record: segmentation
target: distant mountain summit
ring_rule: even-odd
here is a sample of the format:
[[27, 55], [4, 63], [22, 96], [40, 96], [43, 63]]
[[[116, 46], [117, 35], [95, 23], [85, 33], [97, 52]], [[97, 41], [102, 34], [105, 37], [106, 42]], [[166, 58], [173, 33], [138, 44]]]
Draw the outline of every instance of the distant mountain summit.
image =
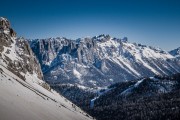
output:
[[170, 54], [176, 57], [179, 57], [180, 59], [180, 46], [179, 48], [169, 51]]
[[144, 45], [133, 43], [128, 42], [127, 36], [122, 39], [114, 38], [109, 35], [102, 34], [98, 36], [92, 37], [82, 38], [75, 40], [64, 38], [55, 38], [43, 39], [29, 40], [32, 49], [39, 61], [46, 81], [51, 84], [76, 84], [80, 86], [91, 87], [91, 88], [104, 87], [117, 82], [135, 79], [143, 77], [148, 77], [156, 75], [167, 75], [180, 72], [180, 62], [175, 60], [175, 57], [162, 49]]

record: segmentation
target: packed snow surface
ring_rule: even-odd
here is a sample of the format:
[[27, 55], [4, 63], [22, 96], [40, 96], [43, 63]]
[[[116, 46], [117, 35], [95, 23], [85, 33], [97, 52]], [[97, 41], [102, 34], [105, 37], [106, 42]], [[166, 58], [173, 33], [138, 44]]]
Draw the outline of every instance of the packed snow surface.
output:
[[74, 105], [63, 97], [54, 91], [53, 90], [49, 91], [45, 89], [36, 83], [30, 80], [24, 81], [19, 78], [11, 72], [9, 71], [4, 67], [0, 65], [0, 119], [3, 120], [89, 120], [91, 119], [86, 113], [81, 110], [76, 106], [74, 108]]

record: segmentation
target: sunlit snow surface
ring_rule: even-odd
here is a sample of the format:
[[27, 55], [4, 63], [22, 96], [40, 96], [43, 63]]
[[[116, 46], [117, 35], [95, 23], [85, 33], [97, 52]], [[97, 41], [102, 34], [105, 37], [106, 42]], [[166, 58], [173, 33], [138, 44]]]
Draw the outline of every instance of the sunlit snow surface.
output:
[[31, 77], [26, 77], [27, 79], [28, 80], [24, 81], [19, 78], [11, 72], [9, 71], [4, 67], [0, 65], [0, 119], [3, 120], [22, 120], [20, 119], [27, 120], [87, 120], [92, 119], [86, 116], [86, 113], [81, 110], [76, 106], [72, 108], [72, 103], [67, 100], [54, 91], [53, 90], [49, 91], [45, 89], [36, 83], [31, 80]]

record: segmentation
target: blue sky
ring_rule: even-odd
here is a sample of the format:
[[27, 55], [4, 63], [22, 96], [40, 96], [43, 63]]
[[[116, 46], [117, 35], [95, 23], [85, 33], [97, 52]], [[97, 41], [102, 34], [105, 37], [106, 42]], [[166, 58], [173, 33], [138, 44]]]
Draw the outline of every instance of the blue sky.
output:
[[163, 48], [161, 49], [169, 50], [180, 47], [180, 0], [11, 0], [3, 1], [1, 0], [0, 15], [7, 18], [11, 21], [12, 26], [18, 34], [18, 36], [22, 36], [26, 38], [42, 38], [63, 36], [68, 38], [75, 39], [80, 37], [93, 36], [101, 34], [109, 34], [113, 37], [121, 38], [127, 36], [130, 42], [135, 42], [153, 46]]

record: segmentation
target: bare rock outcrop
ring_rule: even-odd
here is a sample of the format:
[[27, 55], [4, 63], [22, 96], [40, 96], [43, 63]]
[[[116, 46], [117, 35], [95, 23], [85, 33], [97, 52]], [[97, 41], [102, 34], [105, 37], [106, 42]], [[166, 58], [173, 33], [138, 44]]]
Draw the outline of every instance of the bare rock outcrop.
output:
[[[6, 18], [1, 17], [0, 20], [0, 64], [4, 66], [12, 72], [21, 78], [21, 79], [25, 80], [29, 73], [30, 74], [35, 77], [31, 79], [38, 79], [42, 82], [38, 83], [41, 84], [43, 83], [43, 76], [40, 65], [33, 52], [32, 51], [31, 47], [30, 47], [28, 42], [23, 38], [17, 38], [16, 36], [16, 32], [11, 28], [10, 23]], [[45, 86], [44, 83], [43, 86]], [[47, 85], [46, 88], [48, 88]]]

